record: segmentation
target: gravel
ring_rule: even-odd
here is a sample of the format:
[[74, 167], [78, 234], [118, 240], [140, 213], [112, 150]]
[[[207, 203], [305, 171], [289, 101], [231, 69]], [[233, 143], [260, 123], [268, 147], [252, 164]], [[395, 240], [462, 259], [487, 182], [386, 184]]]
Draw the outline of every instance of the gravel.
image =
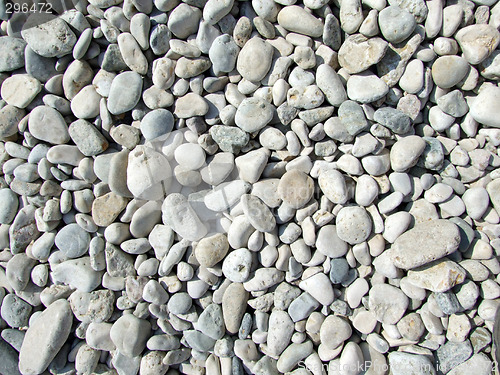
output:
[[40, 12], [13, 15], [0, 9], [0, 348], [1, 374], [237, 375], [320, 374], [489, 374], [497, 361], [493, 343], [498, 343], [497, 313], [500, 303], [500, 154], [499, 70], [500, 14], [496, 0], [470, 2], [354, 0], [275, 0], [142, 1], [90, 0], [71, 9], [56, 9], [59, 16]]

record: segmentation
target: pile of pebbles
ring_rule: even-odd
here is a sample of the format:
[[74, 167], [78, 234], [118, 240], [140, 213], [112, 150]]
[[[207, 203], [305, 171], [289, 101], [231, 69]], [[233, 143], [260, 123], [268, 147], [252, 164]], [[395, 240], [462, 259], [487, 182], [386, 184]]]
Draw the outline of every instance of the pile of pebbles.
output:
[[500, 86], [500, 4], [495, 0], [304, 0], [302, 4], [293, 0], [80, 0], [59, 16], [40, 13], [11, 15], [0, 9], [0, 174], [0, 374], [201, 375], [326, 375], [489, 374], [495, 363], [492, 341], [496, 312], [500, 303]]

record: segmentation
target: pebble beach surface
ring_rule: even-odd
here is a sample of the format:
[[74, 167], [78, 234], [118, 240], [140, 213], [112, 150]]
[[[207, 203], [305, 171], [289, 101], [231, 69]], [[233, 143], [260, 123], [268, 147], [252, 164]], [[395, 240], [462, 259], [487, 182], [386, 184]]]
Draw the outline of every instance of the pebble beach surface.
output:
[[489, 375], [496, 364], [493, 342], [499, 335], [495, 321], [500, 303], [500, 53], [500, 3], [494, 0], [84, 0], [64, 9], [53, 3], [54, 16], [41, 11], [14, 15], [0, 2], [0, 360], [1, 375], [359, 375]]

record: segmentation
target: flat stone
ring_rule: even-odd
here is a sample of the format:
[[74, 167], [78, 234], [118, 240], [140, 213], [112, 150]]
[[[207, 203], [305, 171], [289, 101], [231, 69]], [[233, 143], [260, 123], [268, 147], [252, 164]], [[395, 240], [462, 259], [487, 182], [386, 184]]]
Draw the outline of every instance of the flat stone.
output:
[[65, 255], [69, 258], [77, 258], [81, 256], [87, 252], [89, 247], [90, 241], [90, 237], [89, 233], [84, 230], [76, 223], [72, 223], [62, 228], [57, 234], [55, 238], [55, 244], [58, 248]]
[[107, 104], [109, 110], [111, 114], [118, 115], [129, 111], [135, 107], [141, 98], [142, 90], [142, 78], [138, 73], [131, 71], [118, 74], [112, 81]]
[[108, 148], [109, 144], [108, 142], [95, 126], [86, 120], [80, 119], [70, 124], [68, 131], [71, 138], [81, 152], [86, 156], [95, 156], [103, 152]]
[[481, 90], [480, 90], [479, 94], [474, 100], [470, 108], [470, 115], [478, 122], [487, 126], [496, 128], [500, 128], [500, 121], [497, 110], [494, 103], [496, 103], [500, 97], [500, 88], [493, 86], [488, 85]]
[[61, 17], [56, 17], [49, 13], [32, 13], [28, 18], [21, 31], [21, 35], [31, 49], [43, 57], [60, 57], [72, 52], [73, 48], [77, 41], [75, 34], [71, 30], [66, 22]]
[[19, 75], [14, 75], [6, 79], [1, 86], [1, 97], [10, 105], [20, 108], [26, 108], [41, 90], [41, 85], [38, 80], [26, 74], [17, 74]]
[[117, 217], [126, 206], [128, 202], [126, 198], [119, 196], [112, 192], [111, 192], [95, 199], [92, 204], [92, 217], [96, 225], [106, 227], [114, 222]]
[[257, 197], [253, 195], [249, 194], [244, 194], [241, 198], [241, 202], [243, 211], [246, 217], [253, 227], [257, 230], [264, 232], [271, 232], [275, 228], [276, 224], [276, 220], [272, 213], [266, 205]]
[[295, 5], [290, 5], [282, 8], [278, 15], [278, 23], [287, 30], [312, 37], [320, 37], [323, 32], [323, 22], [304, 10], [303, 8]]
[[62, 144], [66, 143], [71, 139], [68, 131], [68, 127], [61, 114], [53, 108], [46, 106], [37, 106], [30, 112], [30, 116], [28, 122], [28, 128], [33, 137], [52, 144]]
[[314, 183], [311, 177], [301, 171], [293, 169], [288, 171], [282, 176], [278, 185], [277, 194], [278, 192], [279, 197], [291, 207], [298, 209], [304, 207], [309, 201], [311, 199], [314, 192]]
[[390, 5], [392, 6], [387, 7], [380, 11], [379, 16], [379, 24], [380, 30], [385, 39], [394, 44], [402, 42], [410, 36], [416, 27], [416, 23], [415, 19], [411, 13], [397, 6]]
[[27, 375], [34, 375], [43, 373], [54, 358], [63, 346], [71, 331], [73, 316], [68, 301], [62, 299], [54, 302], [31, 324], [27, 331], [22, 344], [19, 357], [19, 368], [22, 374]]
[[[390, 252], [390, 256], [397, 268], [410, 269], [421, 266], [448, 255], [457, 250], [460, 242], [460, 234], [457, 226], [449, 221], [440, 219], [417, 224], [414, 228], [400, 236], [391, 247]], [[422, 249], [427, 249], [423, 253]]]
[[15, 70], [24, 66], [25, 62], [25, 52], [26, 42], [20, 38], [16, 38], [9, 36], [2, 36], [0, 39], [0, 53], [3, 57], [0, 63], [0, 72], [9, 72]]

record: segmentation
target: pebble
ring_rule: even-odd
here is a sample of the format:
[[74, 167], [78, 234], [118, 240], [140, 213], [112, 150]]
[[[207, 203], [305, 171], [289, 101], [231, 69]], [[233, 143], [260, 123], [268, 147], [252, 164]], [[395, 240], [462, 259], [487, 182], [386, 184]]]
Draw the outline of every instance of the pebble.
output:
[[[395, 242], [391, 250], [391, 257], [395, 265], [400, 268], [409, 269], [424, 265], [434, 260], [439, 259], [452, 253], [457, 249], [460, 242], [460, 234], [456, 225], [449, 221], [440, 219], [425, 223], [417, 224], [414, 228], [400, 236]], [[424, 254], [419, 251], [424, 247], [429, 250]], [[401, 252], [404, 247], [404, 260], [401, 256]]]
[[246, 79], [253, 82], [257, 82], [263, 79], [266, 75], [271, 67], [272, 59], [272, 46], [267, 42], [257, 37], [255, 37], [247, 41], [239, 53], [236, 64], [236, 69], [241, 76]]
[[122, 354], [129, 357], [137, 357], [142, 352], [146, 345], [146, 342], [150, 332], [151, 326], [149, 322], [145, 320], [137, 318], [132, 314], [127, 314], [122, 316], [115, 322], [113, 324], [110, 330], [110, 337], [113, 343]]
[[363, 207], [344, 207], [337, 213], [336, 223], [337, 233], [340, 239], [352, 245], [364, 242], [370, 235], [372, 227], [372, 223], [369, 215]]
[[14, 75], [3, 81], [1, 88], [1, 97], [10, 105], [20, 108], [26, 108], [41, 90], [41, 85], [38, 80], [28, 75]]
[[19, 355], [19, 368], [22, 374], [36, 374], [44, 372], [63, 346], [69, 335], [71, 330], [72, 320], [72, 313], [68, 301], [61, 299], [54, 302], [47, 307], [29, 327], [24, 338]]
[[381, 33], [387, 41], [394, 44], [402, 42], [410, 36], [416, 27], [416, 23], [415, 19], [411, 13], [399, 7], [399, 6], [392, 5], [386, 8], [385, 8], [379, 12], [379, 25]]
[[396, 324], [401, 319], [409, 305], [409, 300], [403, 292], [396, 287], [386, 284], [376, 284], [370, 289], [369, 296], [369, 310], [374, 313], [378, 321], [385, 324]]
[[341, 67], [345, 69], [350, 74], [356, 74], [364, 71], [381, 60], [385, 54], [389, 43], [378, 37], [372, 38], [367, 38], [360, 34], [349, 35], [338, 51], [338, 60]]
[[90, 235], [77, 224], [73, 223], [66, 226], [59, 231], [58, 232], [55, 238], [55, 244], [60, 251], [68, 258], [77, 258], [85, 254], [88, 250], [91, 238]]
[[21, 36], [32, 50], [41, 56], [46, 57], [61, 57], [72, 52], [72, 50], [77, 41], [77, 38], [66, 22], [61, 18], [51, 17], [47, 14], [41, 13], [32, 13], [21, 31]]
[[247, 98], [249, 99], [244, 99], [238, 107], [235, 116], [235, 122], [237, 126], [246, 132], [251, 133], [257, 132], [266, 126], [273, 118], [273, 111], [271, 105], [262, 99], [254, 98]]
[[13, 71], [24, 66], [25, 60], [25, 56], [24, 54], [26, 43], [23, 39], [17, 38], [10, 36], [2, 36], [0, 39], [0, 49], [2, 56], [4, 56], [0, 65], [0, 72], [8, 72]]
[[450, 88], [454, 86], [458, 83], [467, 75], [469, 68], [467, 62], [464, 58], [457, 56], [442, 56], [435, 60], [432, 66], [432, 78], [435, 84], [441, 88], [445, 89]]
[[215, 235], [201, 239], [198, 243], [195, 249], [195, 255], [198, 262], [205, 267], [209, 268], [215, 266], [219, 262], [225, 257], [227, 253], [229, 248], [229, 244], [226, 236], [222, 234], [215, 234]]
[[118, 115], [127, 112], [136, 106], [140, 99], [142, 90], [142, 77], [138, 73], [130, 71], [132, 72], [124, 72], [117, 75], [112, 81], [107, 102], [107, 107], [110, 113], [114, 115]]
[[[46, 106], [38, 106], [31, 111], [28, 123], [28, 128], [32, 136], [40, 140], [53, 144], [63, 144], [69, 141], [70, 137], [67, 126], [61, 114], [53, 108]], [[47, 124], [51, 124], [48, 127]]]
[[312, 15], [299, 6], [294, 5], [290, 5], [282, 8], [278, 15], [277, 20], [280, 26], [289, 31], [313, 37], [320, 37], [323, 32], [323, 23]]

